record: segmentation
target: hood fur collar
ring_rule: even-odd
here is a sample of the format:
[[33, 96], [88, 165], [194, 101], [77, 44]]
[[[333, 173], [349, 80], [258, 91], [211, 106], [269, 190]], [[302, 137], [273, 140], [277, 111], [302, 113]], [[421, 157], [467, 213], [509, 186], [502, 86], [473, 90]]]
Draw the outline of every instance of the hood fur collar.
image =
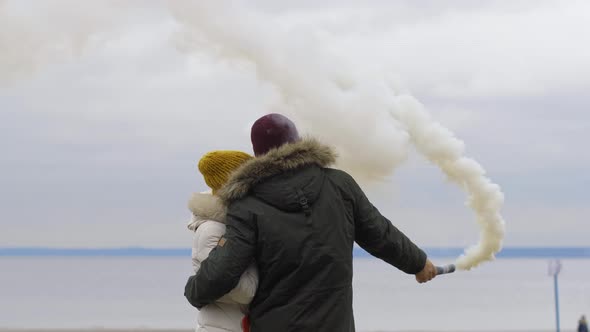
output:
[[188, 203], [189, 208], [193, 214], [193, 219], [188, 223], [188, 228], [193, 231], [199, 226], [207, 220], [211, 220], [225, 223], [226, 215], [226, 209], [222, 202], [218, 197], [213, 195], [210, 193], [194, 193]]
[[250, 190], [257, 184], [268, 178], [287, 171], [311, 165], [316, 165], [322, 167], [327, 167], [335, 163], [337, 155], [335, 151], [330, 147], [321, 143], [317, 140], [312, 138], [306, 138], [297, 142], [284, 145], [276, 149], [271, 150], [266, 154], [248, 161], [235, 171], [223, 188], [218, 191], [218, 195], [226, 205], [247, 195]]

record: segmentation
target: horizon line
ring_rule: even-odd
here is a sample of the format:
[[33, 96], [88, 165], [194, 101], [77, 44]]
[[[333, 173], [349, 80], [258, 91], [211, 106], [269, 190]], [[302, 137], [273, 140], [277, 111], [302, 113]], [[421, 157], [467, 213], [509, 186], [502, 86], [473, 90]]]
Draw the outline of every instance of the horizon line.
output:
[[[135, 246], [102, 248], [98, 247], [60, 248], [57, 247], [29, 246], [27, 247], [0, 247], [0, 257], [186, 257], [190, 257], [191, 252], [191, 248], [186, 247], [178, 248], [162, 248]], [[495, 256], [498, 258], [590, 258], [590, 247], [558, 247], [524, 246], [522, 247], [513, 246], [506, 247]], [[458, 247], [425, 247], [424, 250], [430, 257], [457, 257], [464, 253], [465, 249]], [[372, 257], [370, 254], [360, 247], [355, 246], [353, 250], [353, 257]]]

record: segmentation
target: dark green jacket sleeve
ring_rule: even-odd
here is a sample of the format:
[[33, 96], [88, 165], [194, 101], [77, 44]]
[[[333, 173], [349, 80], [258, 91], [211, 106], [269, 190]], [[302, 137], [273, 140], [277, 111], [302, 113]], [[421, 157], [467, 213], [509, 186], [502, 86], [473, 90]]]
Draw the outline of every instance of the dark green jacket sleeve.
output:
[[206, 305], [215, 301], [230, 291], [238, 284], [240, 277], [254, 259], [256, 240], [256, 235], [253, 218], [246, 218], [240, 217], [238, 213], [232, 213], [233, 208], [229, 207], [227, 218], [226, 233], [216, 248], [211, 251], [207, 259], [202, 262], [201, 266], [196, 275], [190, 277], [186, 284], [184, 294], [190, 304], [199, 309]]
[[398, 229], [373, 206], [367, 198], [365, 194], [352, 177], [348, 176], [349, 187], [351, 188], [354, 199], [355, 241], [364, 249], [372, 255], [383, 260], [401, 270], [409, 274], [415, 274], [419, 272], [424, 268], [426, 261], [426, 254], [418, 247], [403, 233]]

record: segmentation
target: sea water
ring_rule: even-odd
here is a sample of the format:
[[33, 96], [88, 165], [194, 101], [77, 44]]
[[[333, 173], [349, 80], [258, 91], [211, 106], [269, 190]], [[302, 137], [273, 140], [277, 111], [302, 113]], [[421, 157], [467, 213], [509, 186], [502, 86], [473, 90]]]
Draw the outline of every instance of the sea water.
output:
[[[190, 258], [180, 257], [0, 257], [0, 328], [171, 328], [192, 329], [195, 323], [196, 310], [190, 306], [183, 296], [184, 285], [191, 272]], [[354, 258], [354, 300], [355, 318], [358, 331], [402, 331], [406, 330], [459, 331], [504, 331], [513, 330], [536, 331], [552, 330], [555, 326], [554, 289], [553, 278], [547, 274], [547, 259], [500, 259], [482, 266], [476, 270], [441, 276], [429, 283], [420, 285], [414, 279], [379, 260], [371, 258]], [[590, 314], [590, 259], [569, 259], [563, 261], [563, 270], [559, 277], [561, 318], [564, 331], [573, 331], [579, 315]]]

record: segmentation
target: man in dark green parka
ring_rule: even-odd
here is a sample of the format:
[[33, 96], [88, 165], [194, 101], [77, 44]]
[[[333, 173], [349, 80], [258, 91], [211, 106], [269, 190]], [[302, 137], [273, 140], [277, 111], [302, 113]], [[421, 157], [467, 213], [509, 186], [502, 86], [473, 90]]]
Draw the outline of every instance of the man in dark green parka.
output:
[[250, 308], [251, 332], [325, 331], [330, 332], [351, 332], [355, 330], [352, 306], [353, 246], [355, 242], [371, 254], [409, 274], [415, 274], [418, 282], [427, 282], [436, 276], [436, 270], [424, 253], [373, 206], [353, 178], [345, 172], [329, 168], [335, 161], [336, 155], [332, 149], [311, 138], [300, 139], [294, 124], [284, 116], [270, 113], [254, 123], [251, 136], [256, 158], [248, 162], [236, 171], [218, 195], [228, 205], [226, 234], [202, 264], [197, 274], [189, 278], [185, 288], [185, 296], [193, 306], [200, 308], [218, 299], [236, 286], [242, 274], [254, 260], [259, 270], [259, 286]]

